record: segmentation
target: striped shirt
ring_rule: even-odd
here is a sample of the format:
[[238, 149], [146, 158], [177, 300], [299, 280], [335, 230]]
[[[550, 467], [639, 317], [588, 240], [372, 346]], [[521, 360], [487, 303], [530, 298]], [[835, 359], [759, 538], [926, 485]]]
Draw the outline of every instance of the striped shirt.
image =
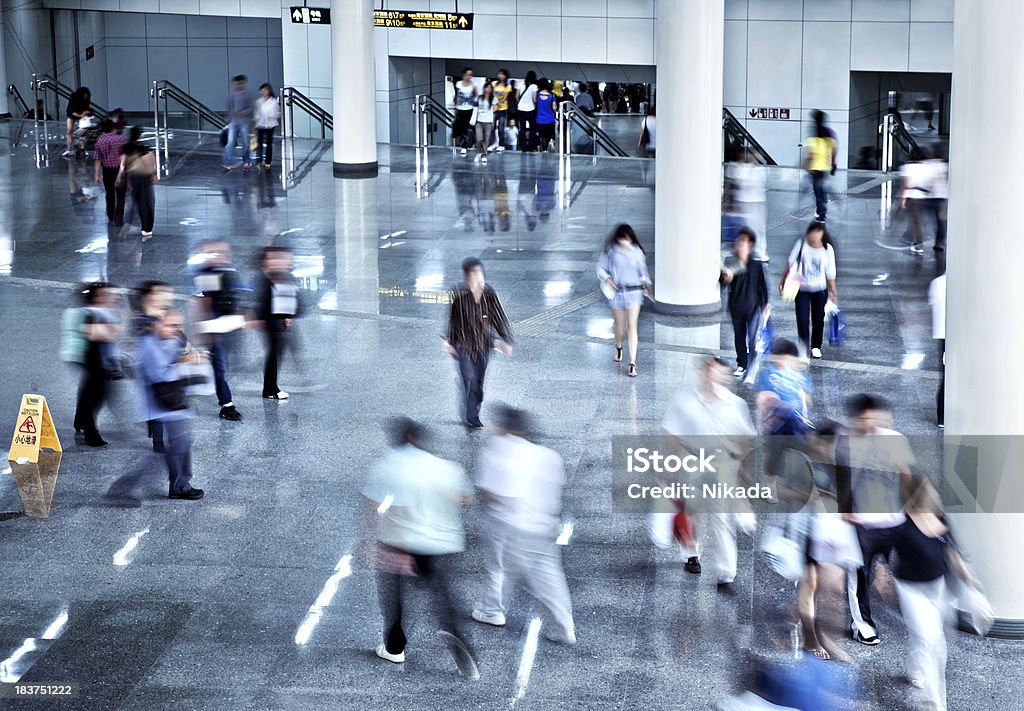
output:
[[99, 161], [104, 168], [119, 168], [122, 153], [122, 149], [126, 142], [126, 138], [122, 135], [114, 132], [104, 134], [96, 141], [95, 148], [95, 160]]
[[447, 341], [459, 351], [477, 354], [489, 352], [493, 345], [494, 333], [507, 342], [512, 343], [511, 327], [508, 319], [494, 290], [489, 286], [485, 286], [481, 298], [478, 302], [465, 285], [460, 285], [452, 289], [452, 302], [448, 328]]

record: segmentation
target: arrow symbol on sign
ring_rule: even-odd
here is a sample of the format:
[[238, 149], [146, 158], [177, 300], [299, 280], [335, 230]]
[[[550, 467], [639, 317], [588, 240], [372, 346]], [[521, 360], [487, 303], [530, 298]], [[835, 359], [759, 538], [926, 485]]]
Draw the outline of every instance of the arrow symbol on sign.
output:
[[756, 109], [751, 109], [749, 112], [749, 113], [751, 117], [752, 118], [756, 117], [757, 113]]
[[294, 21], [297, 22], [301, 22], [302, 18], [302, 14], [300, 9], [295, 9], [295, 10], [292, 16]]
[[458, 21], [458, 23], [461, 27], [465, 28], [466, 27], [468, 23], [465, 17], [461, 16]]

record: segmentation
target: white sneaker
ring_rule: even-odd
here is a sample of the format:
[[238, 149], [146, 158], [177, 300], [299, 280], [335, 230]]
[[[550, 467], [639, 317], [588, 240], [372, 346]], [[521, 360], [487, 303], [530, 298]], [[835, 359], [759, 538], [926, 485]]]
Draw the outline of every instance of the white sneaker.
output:
[[737, 367], [733, 372], [733, 376], [741, 380], [746, 374], [746, 370], [741, 367]]
[[918, 245], [912, 245], [910, 249], [911, 253], [916, 254], [924, 254], [924, 250], [922, 246]]
[[405, 656], [404, 652], [396, 654], [392, 654], [387, 651], [385, 645], [381, 643], [375, 650], [376, 656], [380, 658], [396, 664], [403, 663], [405, 662]]
[[506, 150], [504, 146], [497, 146], [495, 150], [499, 152], [502, 152]]
[[265, 399], [278, 400], [287, 400], [290, 394], [284, 391], [279, 391], [274, 395], [268, 396], [264, 396]]
[[472, 619], [478, 622], [498, 627], [503, 627], [507, 623], [503, 613], [498, 613], [488, 614], [476, 609], [474, 609], [471, 614]]
[[487, 148], [487, 152], [493, 152], [498, 149], [498, 146], [496, 145], [492, 145]]
[[818, 359], [822, 358], [822, 353], [820, 349], [818, 348], [812, 348], [811, 351], [811, 356], [816, 359]]
[[480, 162], [486, 164], [488, 161], [486, 155], [485, 155], [481, 157]]
[[460, 151], [460, 153], [462, 156], [466, 156], [468, 152], [466, 148], [462, 148]]

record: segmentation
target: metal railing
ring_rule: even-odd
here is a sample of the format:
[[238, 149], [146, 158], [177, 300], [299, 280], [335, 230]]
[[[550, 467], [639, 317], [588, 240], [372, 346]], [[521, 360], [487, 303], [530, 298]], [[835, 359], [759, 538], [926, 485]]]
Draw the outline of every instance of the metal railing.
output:
[[922, 160], [926, 157], [925, 153], [907, 129], [901, 117], [897, 113], [889, 112], [883, 118], [882, 123], [879, 127], [879, 131], [882, 135], [882, 171], [888, 173], [896, 167], [896, 148], [900, 149], [911, 160]]
[[572, 102], [563, 102], [558, 105], [558, 124], [559, 128], [558, 145], [558, 151], [560, 155], [569, 155], [572, 151], [572, 127], [574, 126], [585, 133], [593, 141], [593, 152], [596, 156], [599, 146], [612, 156], [619, 157], [627, 157], [631, 155], [626, 151], [603, 130], [597, 122], [580, 110]]
[[731, 111], [723, 107], [723, 121], [724, 145], [728, 148], [747, 150], [754, 156], [757, 161], [763, 165], [774, 166], [778, 164], [771, 156], [753, 137]]
[[[30, 87], [33, 90], [37, 105], [41, 93], [52, 92], [55, 96], [66, 99], [70, 99], [74, 90], [51, 77], [47, 75], [41, 75], [33, 74], [33, 78]], [[99, 105], [94, 102], [90, 101], [90, 109], [93, 115], [102, 120], [109, 115], [109, 111], [105, 108]]]
[[[170, 133], [169, 120], [169, 105], [172, 100], [198, 118], [198, 130], [202, 130], [204, 121], [214, 128], [220, 130], [227, 125], [226, 119], [217, 112], [211, 109], [168, 80], [154, 80], [152, 89], [154, 125], [156, 134], [156, 159], [158, 172], [166, 172], [169, 168], [169, 137]], [[161, 100], [163, 104], [161, 114]]]
[[7, 87], [7, 94], [12, 97], [15, 102], [20, 108], [22, 116], [26, 116], [30, 110], [22, 95], [16, 85], [12, 84]]
[[320, 139], [325, 141], [327, 131], [333, 131], [333, 116], [310, 98], [293, 87], [283, 87], [281, 91], [280, 99], [282, 107], [282, 136], [295, 138], [294, 119], [294, 109], [298, 108], [305, 113], [320, 126]]
[[428, 94], [417, 94], [414, 100], [413, 109], [415, 116], [416, 129], [415, 134], [415, 161], [417, 198], [424, 197], [429, 194], [428, 180], [429, 172], [429, 155], [428, 151], [434, 131], [434, 125], [431, 119], [435, 118], [439, 120], [450, 129], [454, 124], [454, 117], [448, 108]]

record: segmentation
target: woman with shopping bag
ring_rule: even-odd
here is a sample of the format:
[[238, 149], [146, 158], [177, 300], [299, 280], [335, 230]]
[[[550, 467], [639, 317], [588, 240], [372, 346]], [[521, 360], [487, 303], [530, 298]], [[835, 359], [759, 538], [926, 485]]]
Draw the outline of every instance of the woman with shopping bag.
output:
[[836, 281], [836, 262], [835, 251], [824, 224], [813, 221], [808, 227], [804, 238], [797, 241], [790, 254], [787, 267], [779, 284], [779, 289], [784, 300], [794, 301], [798, 333], [804, 357], [822, 358], [822, 351], [826, 303], [838, 304]]

